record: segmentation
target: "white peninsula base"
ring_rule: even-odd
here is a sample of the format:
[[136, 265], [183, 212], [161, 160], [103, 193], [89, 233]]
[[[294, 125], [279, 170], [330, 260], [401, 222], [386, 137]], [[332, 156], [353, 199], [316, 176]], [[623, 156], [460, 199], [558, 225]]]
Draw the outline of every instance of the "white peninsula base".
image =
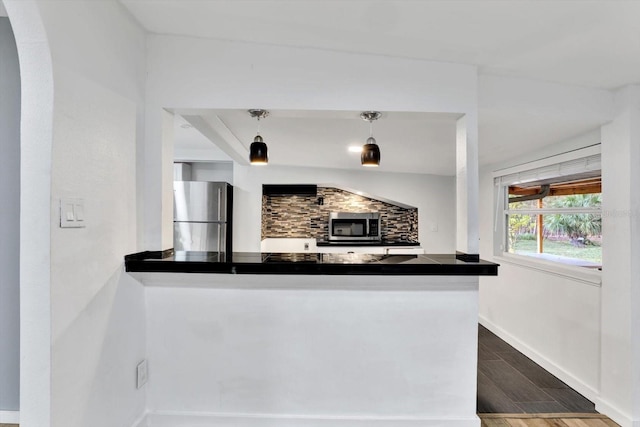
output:
[[148, 415], [137, 425], [152, 427], [240, 426], [245, 427], [362, 427], [442, 426], [477, 427], [481, 424], [476, 414], [476, 376], [477, 354], [478, 278], [474, 276], [402, 276], [250, 275], [155, 273], [130, 273], [146, 285], [149, 380], [147, 384]]

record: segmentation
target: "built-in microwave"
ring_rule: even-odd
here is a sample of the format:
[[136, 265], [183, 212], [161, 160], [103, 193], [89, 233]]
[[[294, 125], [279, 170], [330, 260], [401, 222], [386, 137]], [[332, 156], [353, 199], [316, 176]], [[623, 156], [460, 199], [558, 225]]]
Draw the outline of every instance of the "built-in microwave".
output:
[[328, 241], [377, 241], [381, 240], [380, 214], [377, 212], [361, 212], [357, 213], [349, 212], [332, 212], [329, 214], [328, 235]]

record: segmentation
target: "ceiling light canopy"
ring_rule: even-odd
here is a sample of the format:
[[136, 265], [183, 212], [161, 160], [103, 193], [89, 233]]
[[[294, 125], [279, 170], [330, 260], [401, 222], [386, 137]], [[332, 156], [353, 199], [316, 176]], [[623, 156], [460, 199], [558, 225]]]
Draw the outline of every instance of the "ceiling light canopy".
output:
[[266, 118], [269, 114], [268, 110], [256, 109], [252, 109], [247, 111], [252, 117], [257, 119], [258, 123], [258, 128], [257, 133], [253, 141], [250, 146], [250, 163], [253, 165], [265, 165], [268, 163], [268, 159], [267, 146], [260, 134], [260, 118]]
[[373, 122], [381, 117], [381, 113], [376, 111], [365, 111], [360, 114], [360, 117], [364, 120], [369, 122], [370, 126], [370, 135], [366, 142], [362, 147], [361, 162], [362, 166], [369, 167], [378, 167], [380, 163], [380, 150], [374, 137], [373, 136]]

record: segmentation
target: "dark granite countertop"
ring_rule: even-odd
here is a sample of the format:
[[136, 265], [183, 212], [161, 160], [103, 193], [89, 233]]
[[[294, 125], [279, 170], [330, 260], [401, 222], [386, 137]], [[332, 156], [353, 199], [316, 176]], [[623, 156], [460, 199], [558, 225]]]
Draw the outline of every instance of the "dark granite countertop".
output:
[[418, 246], [421, 244], [417, 241], [397, 240], [366, 241], [337, 241], [317, 240], [316, 245], [319, 246]]
[[498, 264], [478, 259], [478, 256], [463, 254], [387, 255], [375, 254], [338, 254], [316, 253], [238, 253], [229, 254], [214, 252], [176, 252], [170, 250], [154, 252], [148, 251], [125, 256], [125, 267], [127, 272], [204, 273], [235, 274], [282, 274], [305, 275], [438, 275], [497, 276]]

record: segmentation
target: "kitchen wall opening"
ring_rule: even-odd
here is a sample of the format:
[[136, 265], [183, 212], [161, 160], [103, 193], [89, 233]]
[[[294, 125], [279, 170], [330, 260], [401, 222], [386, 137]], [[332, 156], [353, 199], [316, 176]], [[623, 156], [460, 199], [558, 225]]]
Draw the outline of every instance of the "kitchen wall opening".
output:
[[262, 202], [262, 229], [261, 238], [310, 238], [324, 240], [328, 240], [328, 221], [330, 212], [379, 212], [380, 218], [381, 240], [390, 241], [418, 241], [418, 208], [396, 202], [379, 200], [372, 196], [368, 197], [351, 191], [330, 186], [317, 186], [317, 194], [273, 194], [263, 191]]

